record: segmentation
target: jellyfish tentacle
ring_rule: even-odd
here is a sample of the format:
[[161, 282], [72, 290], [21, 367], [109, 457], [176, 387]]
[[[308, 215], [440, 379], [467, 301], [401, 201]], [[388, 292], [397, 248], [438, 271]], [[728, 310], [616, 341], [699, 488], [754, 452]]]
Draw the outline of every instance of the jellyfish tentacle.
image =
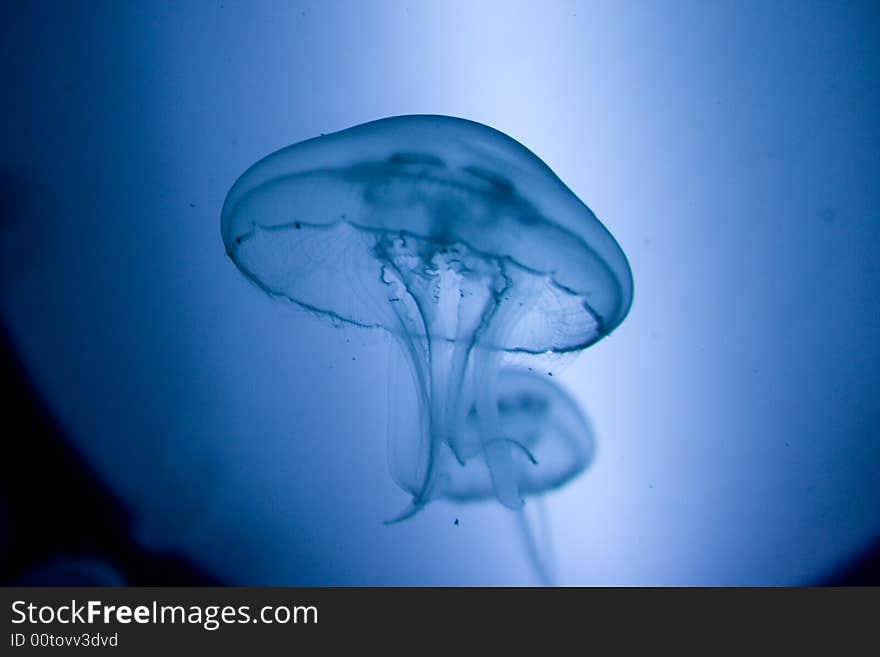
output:
[[[530, 501], [529, 505], [537, 516], [537, 523], [533, 523], [526, 508], [519, 509], [516, 513], [517, 521], [528, 558], [538, 578], [544, 586], [556, 586], [556, 577], [553, 565], [553, 551], [549, 533], [549, 527], [546, 509], [540, 498]], [[543, 534], [543, 545], [540, 544], [537, 535], [538, 531]]]
[[[466, 395], [466, 387], [465, 380], [469, 362], [471, 341], [456, 341], [453, 348], [450, 370], [450, 388], [447, 400], [447, 408], [450, 419], [450, 425], [448, 431], [448, 443], [453, 454], [459, 465], [464, 466], [467, 460], [476, 454], [479, 450], [479, 444], [470, 444], [467, 440], [468, 434], [464, 426], [467, 414], [462, 400]], [[457, 381], [458, 385], [453, 384]]]
[[461, 381], [451, 392], [450, 401], [450, 415], [455, 423], [448, 442], [460, 464], [475, 456], [483, 450], [482, 441], [467, 442], [468, 433], [465, 429], [464, 424], [476, 396], [476, 378], [472, 372], [468, 375], [474, 350], [485, 333], [498, 308], [499, 291], [503, 291], [509, 285], [500, 266], [494, 266], [490, 272], [488, 281], [483, 281], [481, 292], [486, 296], [482, 302], [471, 302], [471, 298], [478, 298], [478, 291], [472, 288], [481, 286], [470, 277], [463, 277], [461, 296], [462, 300], [458, 308], [458, 338], [455, 346], [452, 382]]
[[[418, 453], [423, 453], [429, 437], [426, 421], [428, 417], [429, 403], [426, 393], [425, 373], [417, 346], [404, 336], [397, 335], [407, 370], [410, 376], [410, 382], [414, 382], [417, 424], [414, 437], [408, 430], [407, 435], [401, 435], [402, 430], [398, 423], [401, 419], [399, 406], [389, 403], [388, 429], [387, 447], [389, 467], [393, 479], [400, 487], [414, 495], [421, 485], [418, 481], [419, 471], [422, 467], [422, 459], [417, 459], [415, 472], [400, 469], [398, 450], [405, 449], [407, 444], [416, 446]], [[399, 384], [395, 379], [394, 383], [389, 382], [389, 402], [398, 398], [393, 392], [397, 390]], [[396, 372], [396, 364], [389, 362], [389, 377]], [[416, 482], [411, 478], [416, 476]]]
[[[496, 301], [490, 313], [486, 315], [480, 329], [480, 341], [488, 345], [478, 347], [474, 358], [474, 376], [478, 383], [474, 406], [478, 417], [484, 457], [491, 477], [495, 494], [501, 504], [513, 510], [520, 510], [524, 506], [510, 443], [499, 439], [500, 435], [498, 403], [496, 384], [504, 352], [491, 348], [497, 344], [503, 344], [511, 327], [511, 316], [516, 311], [512, 303], [505, 303], [516, 284], [502, 261], [498, 267], [505, 283], [497, 290]], [[528, 291], [520, 290], [521, 294]]]
[[418, 503], [414, 497], [398, 514], [391, 518], [383, 521], [383, 524], [388, 525], [397, 524], [410, 518], [419, 513], [425, 507], [425, 503]]
[[[434, 384], [437, 374], [431, 366], [431, 341], [422, 352], [416, 348], [413, 336], [404, 332], [399, 336], [409, 357], [409, 361], [414, 372], [420, 409], [419, 418], [420, 441], [426, 444], [421, 451], [424, 456], [416, 465], [416, 479], [412, 489], [414, 511], [402, 514], [401, 520], [411, 516], [429, 501], [428, 493], [430, 488], [436, 459], [434, 435], [438, 428], [436, 424], [435, 398], [433, 394]], [[400, 305], [395, 305], [394, 309], [402, 325], [405, 325]]]
[[475, 375], [479, 377], [475, 404], [483, 447], [484, 457], [491, 476], [496, 496], [503, 505], [511, 509], [520, 509], [524, 502], [520, 494], [515, 468], [509, 444], [497, 441], [500, 432], [495, 381], [497, 374], [499, 355], [487, 349], [480, 349], [475, 358]]
[[487, 446], [496, 443], [504, 443], [521, 451], [531, 463], [533, 465], [538, 466], [538, 460], [530, 450], [521, 442], [511, 438], [505, 438], [501, 437], [490, 441], [486, 444]]
[[[429, 491], [423, 496], [414, 495], [408, 504], [395, 516], [383, 522], [387, 525], [396, 524], [412, 517], [424, 509], [429, 501], [440, 494]], [[433, 480], [434, 487], [442, 488], [442, 486], [438, 486], [438, 482], [444, 482], [447, 478], [443, 474]]]

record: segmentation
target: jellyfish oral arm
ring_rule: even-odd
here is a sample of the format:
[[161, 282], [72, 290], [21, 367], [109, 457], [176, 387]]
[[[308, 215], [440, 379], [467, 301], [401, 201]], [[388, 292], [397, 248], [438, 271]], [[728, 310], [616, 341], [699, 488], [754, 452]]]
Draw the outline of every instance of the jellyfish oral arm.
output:
[[[460, 246], [451, 247], [408, 236], [379, 237], [374, 253], [383, 264], [383, 281], [388, 287], [388, 299], [400, 329], [395, 334], [411, 364], [415, 384], [427, 418], [421, 425], [423, 449], [417, 464], [412, 504], [398, 519], [411, 515], [431, 500], [442, 495], [446, 474], [439, 468], [438, 450], [448, 448], [452, 451], [459, 466], [474, 458], [483, 458], [491, 475], [497, 499], [506, 507], [517, 510], [523, 506], [512, 455], [517, 446], [500, 434], [495, 381], [504, 356], [494, 345], [503, 343], [505, 327], [512, 319], [509, 304], [502, 303], [511, 284], [502, 263], [475, 257]], [[478, 442], [463, 427], [472, 408], [477, 415], [480, 429]]]
[[[498, 401], [496, 389], [497, 375], [501, 365], [501, 353], [484, 348], [479, 348], [475, 356], [474, 375], [476, 386], [475, 408], [478, 416], [485, 460], [491, 476], [496, 496], [503, 505], [514, 510], [522, 508], [524, 502], [520, 494], [512, 455], [513, 439], [503, 437], [499, 435]], [[505, 309], [501, 309], [497, 313], [487, 331], [491, 332], [498, 331], [504, 324]]]

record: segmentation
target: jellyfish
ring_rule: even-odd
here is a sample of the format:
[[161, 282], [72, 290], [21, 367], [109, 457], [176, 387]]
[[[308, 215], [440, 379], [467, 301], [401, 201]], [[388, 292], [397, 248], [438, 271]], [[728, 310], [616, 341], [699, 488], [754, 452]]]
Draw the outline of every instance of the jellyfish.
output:
[[[536, 511], [530, 519], [522, 509], [517, 512], [517, 520], [530, 562], [542, 583], [551, 585], [556, 581], [551, 533], [545, 507], [541, 500], [550, 492], [561, 488], [586, 470], [594, 459], [596, 449], [594, 433], [587, 419], [576, 402], [558, 385], [545, 376], [528, 370], [506, 367], [499, 372], [497, 383], [498, 434], [512, 446], [513, 474], [523, 498], [534, 497]], [[439, 449], [442, 497], [459, 503], [489, 500], [494, 496], [493, 484], [486, 469], [473, 459], [463, 464], [458, 463], [449, 449], [444, 445]], [[481, 430], [477, 409], [472, 408], [465, 422], [465, 430], [475, 435], [469, 439], [477, 441]]]
[[[525, 495], [556, 481], [526, 474], [521, 458], [531, 450], [522, 437], [505, 435], [505, 409], [498, 404], [504, 384], [501, 373], [510, 363], [580, 352], [611, 333], [626, 317], [632, 298], [632, 275], [622, 249], [584, 203], [533, 153], [511, 137], [487, 126], [457, 117], [416, 115], [381, 119], [286, 147], [260, 160], [239, 177], [224, 200], [221, 225], [226, 252], [243, 275], [263, 291], [335, 322], [385, 330], [394, 336], [414, 384], [419, 427], [388, 439], [391, 476], [411, 497], [407, 506], [390, 521], [407, 519], [435, 498], [488, 492], [508, 509], [521, 510]], [[471, 484], [469, 467], [485, 471], [478, 488]]]
[[[522, 497], [538, 496], [560, 488], [589, 467], [595, 455], [595, 438], [589, 422], [575, 401], [559, 386], [544, 376], [524, 369], [507, 367], [501, 370], [497, 377], [496, 394], [498, 440], [508, 443], [511, 449], [512, 473]], [[438, 470], [443, 480], [439, 485], [443, 497], [458, 502], [480, 501], [493, 498], [495, 494], [490, 473], [473, 459], [461, 464], [445, 443], [438, 449]], [[477, 408], [473, 405], [462, 428], [470, 435], [468, 440], [480, 441], [482, 428]]]

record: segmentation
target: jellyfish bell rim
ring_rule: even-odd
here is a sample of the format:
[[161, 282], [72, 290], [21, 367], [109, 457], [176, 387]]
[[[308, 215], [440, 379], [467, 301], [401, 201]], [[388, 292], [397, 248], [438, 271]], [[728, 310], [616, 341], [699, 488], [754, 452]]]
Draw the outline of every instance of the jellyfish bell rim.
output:
[[[239, 176], [224, 200], [221, 216], [221, 231], [226, 253], [248, 278], [272, 296], [282, 296], [303, 307], [356, 325], [360, 324], [335, 309], [309, 306], [274, 290], [245, 268], [237, 255], [239, 244], [250, 229], [279, 227], [279, 222], [252, 220], [241, 224], [240, 207], [262, 190], [270, 189], [280, 181], [322, 170], [353, 172], [365, 162], [378, 165], [390, 162], [407, 166], [430, 166], [439, 162], [457, 172], [464, 171], [483, 178], [489, 186], [489, 193], [497, 193], [507, 182], [514, 188], [537, 188], [540, 193], [517, 198], [532, 204], [537, 196], [536, 208], [539, 226], [573, 238], [582, 261], [574, 264], [561, 259], [557, 268], [545, 272], [564, 290], [584, 284], [584, 293], [591, 294], [590, 281], [600, 278], [599, 291], [610, 299], [600, 311], [585, 303], [585, 309], [594, 316], [597, 326], [594, 333], [570, 344], [558, 345], [548, 341], [545, 349], [508, 349], [536, 355], [544, 352], [567, 353], [583, 350], [608, 335], [620, 325], [630, 311], [633, 295], [632, 271], [624, 252], [611, 234], [592, 212], [539, 157], [515, 139], [491, 127], [468, 119], [434, 114], [415, 114], [382, 118], [292, 144], [263, 157]], [[528, 257], [528, 240], [542, 235], [535, 229], [532, 235], [519, 235], [506, 241]], [[409, 226], [401, 225], [385, 230], [390, 234], [409, 232], [422, 239], [433, 240], [435, 236], [408, 230]], [[490, 254], [495, 257], [506, 257], [525, 268], [530, 266], [509, 254]], [[376, 228], [350, 217], [347, 222], [359, 228]], [[339, 158], [340, 143], [353, 156]], [[577, 266], [589, 274], [575, 277]], [[469, 241], [462, 239], [461, 243], [479, 253]], [[419, 148], [426, 141], [431, 141], [431, 148]], [[526, 224], [516, 228], [531, 230]]]

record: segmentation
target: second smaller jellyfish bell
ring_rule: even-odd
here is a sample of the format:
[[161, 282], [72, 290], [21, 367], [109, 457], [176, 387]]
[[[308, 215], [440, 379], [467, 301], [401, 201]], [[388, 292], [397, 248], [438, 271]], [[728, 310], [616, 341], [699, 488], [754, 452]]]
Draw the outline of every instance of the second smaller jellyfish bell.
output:
[[[523, 369], [505, 368], [499, 373], [497, 389], [498, 440], [510, 447], [513, 476], [522, 497], [538, 496], [561, 487], [586, 470], [593, 460], [596, 448], [594, 435], [587, 419], [576, 403], [562, 388], [543, 376]], [[463, 502], [490, 499], [494, 496], [494, 485], [486, 469], [472, 459], [463, 464], [456, 461], [450, 450], [441, 450], [440, 460], [441, 482], [438, 487], [443, 498]], [[472, 408], [467, 418], [465, 431], [473, 435], [470, 439], [478, 442], [481, 429], [476, 408]]]
[[[395, 337], [410, 372], [419, 413], [416, 432], [390, 436], [390, 465], [395, 481], [411, 494], [411, 503], [394, 519], [403, 520], [437, 497], [485, 497], [488, 491], [504, 506], [516, 510], [547, 481], [568, 476], [536, 464], [542, 441], [531, 444], [523, 428], [542, 414], [512, 410], [502, 404], [504, 385], [535, 390], [537, 384], [502, 369], [512, 357], [566, 354], [582, 350], [609, 334], [625, 317], [632, 299], [632, 277], [623, 251], [594, 215], [537, 156], [513, 139], [485, 125], [451, 117], [424, 115], [383, 119], [296, 144], [268, 156], [247, 170], [229, 191], [222, 213], [222, 234], [227, 253], [243, 273], [264, 291], [340, 322], [387, 330]], [[547, 390], [533, 398], [557, 399]]]

